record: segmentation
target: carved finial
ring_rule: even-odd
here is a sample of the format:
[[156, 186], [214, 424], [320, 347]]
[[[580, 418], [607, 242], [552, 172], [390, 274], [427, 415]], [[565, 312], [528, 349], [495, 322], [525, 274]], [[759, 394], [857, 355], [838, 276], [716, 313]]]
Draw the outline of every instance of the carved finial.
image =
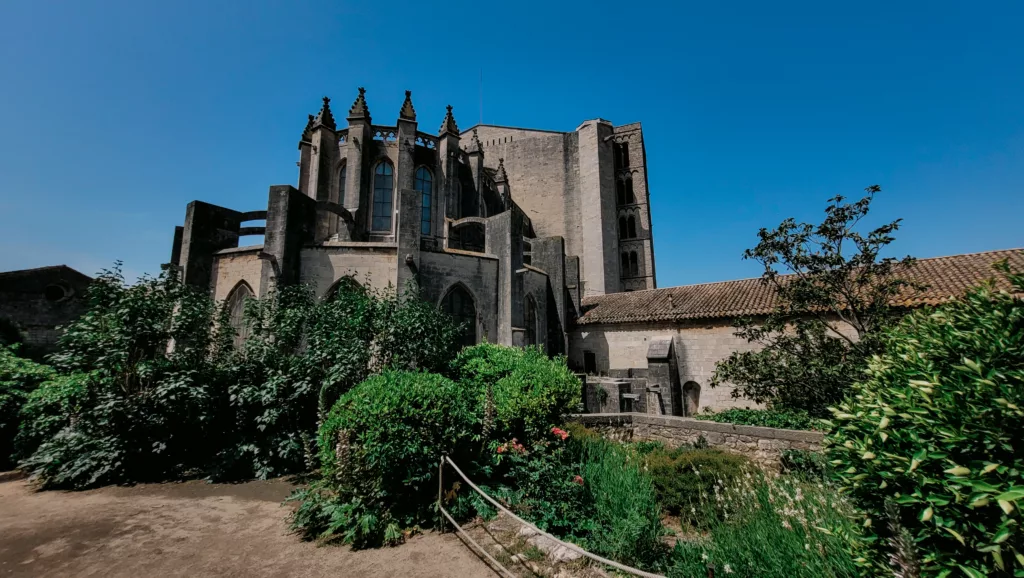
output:
[[314, 115], [310, 114], [308, 116], [308, 121], [303, 131], [301, 138], [302, 141], [312, 141], [312, 131], [315, 123], [315, 119]]
[[365, 98], [365, 88], [359, 86], [358, 93], [359, 93], [348, 114], [348, 120], [361, 119], [370, 119], [370, 113], [367, 106]]
[[446, 133], [451, 133], [455, 135], [459, 134], [457, 125], [452, 113], [452, 105], [447, 105], [447, 112], [439, 131], [440, 136]]
[[416, 114], [411, 99], [411, 91], [407, 90], [405, 92], [405, 100], [400, 111], [400, 118], [402, 119], [414, 121], [416, 120]]
[[503, 162], [503, 158], [499, 158], [499, 163], [495, 174], [494, 181], [497, 183], [503, 183], [507, 182], [507, 174]]
[[323, 105], [320, 111], [314, 120], [314, 126], [323, 126], [332, 130], [336, 130], [336, 125], [335, 120], [331, 111], [329, 103], [330, 101], [329, 97], [323, 96]]
[[477, 128], [474, 127], [472, 131], [472, 135], [469, 143], [465, 150], [469, 153], [475, 153], [482, 152], [483, 145], [479, 139], [478, 135]]

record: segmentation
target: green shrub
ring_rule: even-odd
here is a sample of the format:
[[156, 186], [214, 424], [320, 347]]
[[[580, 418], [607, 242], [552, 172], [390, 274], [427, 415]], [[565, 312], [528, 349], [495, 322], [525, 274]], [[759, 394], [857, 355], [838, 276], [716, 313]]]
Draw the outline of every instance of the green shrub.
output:
[[[828, 452], [844, 487], [863, 511], [876, 568], [887, 569], [889, 556], [904, 560], [915, 557], [926, 575], [1005, 576], [1024, 574], [1024, 539], [1020, 506], [1024, 506], [1024, 320], [1024, 300], [986, 285], [969, 293], [963, 300], [909, 315], [886, 336], [886, 353], [871, 360], [865, 379], [855, 387], [854, 397], [834, 410], [835, 428], [828, 438]], [[1010, 274], [1005, 264], [1000, 268], [1017, 292], [1024, 292], [1024, 275]], [[885, 514], [888, 503], [893, 515]]]
[[706, 576], [708, 564], [716, 568], [715, 576], [734, 576], [741, 578], [852, 578], [860, 574], [850, 554], [856, 533], [850, 519], [850, 508], [827, 487], [804, 483], [787, 476], [775, 478], [755, 470], [719, 487], [697, 507], [709, 522], [702, 537], [677, 543], [668, 577], [683, 578]]
[[822, 452], [806, 450], [795, 450], [791, 449], [782, 451], [780, 458], [780, 464], [782, 471], [806, 481], [824, 481], [832, 479], [833, 469], [827, 456]]
[[40, 384], [53, 378], [55, 374], [52, 368], [18, 356], [18, 345], [0, 345], [0, 469], [7, 469], [12, 463], [10, 459], [15, 450], [14, 441], [20, 420], [19, 415], [24, 404]]
[[398, 541], [404, 528], [434, 523], [436, 514], [433, 506], [438, 494], [438, 461], [444, 453], [471, 472], [473, 460], [478, 456], [479, 394], [437, 374], [413, 372], [387, 371], [363, 382], [340, 398], [319, 430], [321, 479], [310, 488], [295, 497], [303, 502], [292, 524], [307, 538], [343, 541], [360, 547]]
[[805, 412], [797, 411], [766, 409], [740, 409], [736, 408], [710, 413], [706, 413], [695, 415], [695, 419], [740, 425], [800, 430], [812, 430], [823, 431], [827, 429], [826, 422], [811, 416]]
[[648, 474], [651, 478], [659, 501], [665, 511], [695, 526], [706, 525], [705, 512], [700, 510], [700, 504], [714, 494], [715, 484], [731, 484], [746, 470], [750, 469], [751, 463], [742, 456], [713, 449], [697, 449], [682, 448], [673, 450], [660, 450], [649, 453], [644, 459]]
[[493, 397], [494, 429], [503, 433], [507, 440], [514, 436], [521, 440], [543, 439], [552, 425], [563, 422], [562, 418], [574, 409], [581, 396], [582, 384], [576, 375], [570, 371], [563, 358], [550, 359], [538, 348], [521, 348], [484, 344], [462, 349], [452, 365], [453, 377], [467, 387]]
[[82, 373], [73, 373], [68, 375], [60, 375], [49, 381], [43, 383], [28, 395], [20, 415], [21, 423], [15, 441], [15, 456], [19, 462], [30, 457], [43, 442], [52, 439], [63, 429], [78, 419], [86, 400], [86, 386], [89, 375]]

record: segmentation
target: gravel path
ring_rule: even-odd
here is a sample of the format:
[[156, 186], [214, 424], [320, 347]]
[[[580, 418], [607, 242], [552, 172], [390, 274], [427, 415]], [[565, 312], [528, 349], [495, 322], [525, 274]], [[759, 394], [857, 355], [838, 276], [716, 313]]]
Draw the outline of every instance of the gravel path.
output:
[[282, 480], [236, 484], [208, 484], [200, 481], [105, 488], [82, 492], [34, 492], [25, 481], [8, 474], [0, 474], [0, 577], [83, 576], [110, 577], [169, 576], [270, 577], [361, 577], [488, 578], [497, 576], [453, 534], [427, 533], [396, 548], [354, 551], [346, 547], [317, 547], [289, 533], [286, 519], [288, 510], [280, 504], [294, 487]]

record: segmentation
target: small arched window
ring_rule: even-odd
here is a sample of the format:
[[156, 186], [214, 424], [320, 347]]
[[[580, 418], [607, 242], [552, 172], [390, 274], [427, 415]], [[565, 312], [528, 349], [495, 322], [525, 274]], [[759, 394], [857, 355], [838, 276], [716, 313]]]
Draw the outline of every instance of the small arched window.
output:
[[462, 285], [455, 285], [445, 296], [442, 300], [441, 307], [444, 312], [453, 317], [461, 327], [461, 332], [458, 343], [463, 347], [476, 345], [476, 333], [477, 325], [475, 304], [471, 295]]
[[628, 217], [627, 228], [627, 238], [637, 238], [636, 227], [636, 222], [635, 217], [631, 215]]
[[635, 277], [639, 275], [639, 271], [637, 254], [634, 250], [629, 253], [629, 267], [630, 275]]
[[346, 193], [347, 171], [347, 164], [343, 163], [340, 169], [339, 174], [339, 192], [338, 196], [340, 204], [344, 204], [345, 197]]
[[374, 183], [371, 230], [379, 232], [390, 232], [392, 227], [393, 199], [394, 178], [393, 169], [390, 163], [384, 161], [377, 165], [374, 172]]
[[420, 167], [416, 170], [415, 177], [415, 189], [421, 193], [422, 202], [421, 217], [421, 234], [425, 235], [429, 235], [431, 231], [432, 187], [432, 173], [425, 167]]
[[629, 276], [630, 267], [629, 264], [629, 253], [621, 253], [621, 276]]
[[525, 306], [524, 324], [525, 326], [525, 345], [537, 345], [537, 320], [536, 303], [532, 296], [527, 296]]
[[619, 234], [619, 238], [623, 239], [627, 238], [627, 222], [625, 217], [620, 217], [618, 221]]
[[619, 205], [623, 205], [627, 204], [626, 192], [625, 183], [623, 179], [616, 179], [616, 186], [617, 202]]
[[633, 181], [631, 177], [627, 177], [625, 182], [626, 192], [626, 204], [632, 204], [636, 202], [635, 196], [634, 192]]
[[225, 302], [225, 307], [228, 312], [229, 324], [234, 332], [234, 347], [239, 349], [249, 336], [249, 325], [244, 316], [244, 310], [246, 301], [254, 296], [251, 289], [245, 282], [240, 282], [231, 292]]

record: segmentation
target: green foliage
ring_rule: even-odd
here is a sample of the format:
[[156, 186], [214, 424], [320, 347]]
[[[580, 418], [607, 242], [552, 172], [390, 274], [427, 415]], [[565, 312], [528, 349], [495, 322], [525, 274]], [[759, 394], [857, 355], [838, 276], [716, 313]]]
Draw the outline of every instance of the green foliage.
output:
[[833, 475], [833, 468], [825, 454], [817, 451], [788, 449], [782, 452], [780, 462], [782, 471], [805, 481], [813, 482], [830, 481]]
[[794, 410], [766, 409], [743, 409], [736, 408], [716, 412], [694, 415], [694, 419], [741, 425], [799, 430], [810, 430], [825, 431], [828, 423], [824, 420], [812, 417], [805, 412]]
[[303, 501], [292, 525], [308, 538], [340, 541], [358, 546], [376, 545], [397, 540], [396, 530], [433, 522], [438, 485], [438, 460], [442, 454], [449, 454], [457, 463], [469, 465], [478, 454], [478, 394], [436, 374], [389, 370], [366, 380], [340, 398], [319, 430], [321, 480], [295, 498]]
[[493, 393], [495, 428], [508, 438], [515, 437], [521, 440], [542, 439], [553, 425], [562, 422], [562, 417], [573, 411], [581, 395], [582, 384], [576, 375], [567, 367], [564, 358], [549, 359], [539, 348], [530, 347], [524, 348], [505, 347], [486, 343], [463, 349], [452, 364], [452, 374], [462, 385], [482, 393], [489, 390]]
[[[1024, 300], [986, 285], [969, 293], [963, 300], [909, 315], [885, 337], [885, 353], [871, 360], [864, 380], [856, 386], [851, 399], [834, 410], [835, 427], [828, 439], [828, 451], [843, 486], [863, 511], [873, 555], [870, 559], [878, 571], [887, 570], [889, 558], [906, 559], [906, 549], [899, 544], [912, 543], [919, 552], [924, 575], [1005, 576], [1024, 574], [1024, 538], [1020, 506], [1024, 497], [1024, 460], [1020, 451], [1024, 439]], [[1024, 292], [1024, 275], [1010, 273], [1004, 262], [1000, 268], [1017, 293]], [[905, 531], [910, 541], [899, 539]]]
[[666, 512], [678, 516], [693, 526], [705, 526], [709, 521], [700, 505], [713, 495], [716, 484], [731, 484], [745, 471], [750, 470], [751, 464], [742, 456], [713, 449], [678, 448], [673, 450], [660, 450], [649, 453], [644, 458], [646, 469], [652, 480], [658, 500]]
[[687, 578], [707, 575], [707, 565], [715, 566], [715, 576], [735, 576], [739, 578], [852, 578], [860, 574], [849, 552], [858, 534], [850, 519], [850, 508], [828, 487], [803, 483], [785, 476], [777, 478], [752, 470], [730, 483], [716, 485], [714, 491], [702, 505], [708, 532], [698, 539], [680, 541], [672, 554], [672, 566], [668, 573], [671, 578]]
[[734, 383], [733, 397], [742, 397], [780, 409], [802, 410], [818, 417], [827, 417], [827, 407], [842, 400], [865, 366], [868, 358], [879, 350], [878, 336], [896, 317], [889, 304], [898, 293], [912, 284], [900, 277], [914, 260], [879, 258], [900, 225], [899, 219], [863, 234], [857, 230], [879, 188], [873, 185], [862, 200], [846, 204], [840, 195], [829, 200], [824, 221], [818, 226], [786, 219], [775, 230], [760, 229], [758, 246], [744, 252], [744, 259], [754, 259], [764, 266], [762, 281], [776, 293], [780, 305], [764, 320], [739, 320], [737, 335], [762, 346], [754, 351], [735, 352], [717, 364], [711, 386]]
[[10, 458], [14, 452], [14, 440], [20, 420], [19, 415], [23, 406], [33, 392], [43, 383], [54, 377], [54, 371], [49, 367], [18, 356], [18, 345], [0, 345], [0, 469], [7, 469], [11, 464]]

